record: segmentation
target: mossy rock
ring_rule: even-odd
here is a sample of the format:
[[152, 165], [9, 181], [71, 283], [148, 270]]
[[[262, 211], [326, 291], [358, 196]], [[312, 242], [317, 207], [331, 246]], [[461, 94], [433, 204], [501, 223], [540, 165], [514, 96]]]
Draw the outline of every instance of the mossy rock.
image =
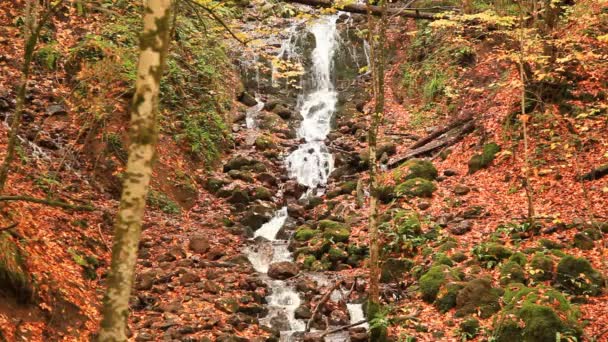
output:
[[489, 242], [478, 245], [473, 249], [473, 253], [479, 262], [487, 268], [491, 268], [499, 264], [503, 260], [510, 257], [512, 255], [512, 251], [508, 248], [498, 243], [494, 242]]
[[301, 263], [305, 269], [311, 269], [315, 261], [317, 261], [316, 257], [313, 255], [303, 255], [299, 263]]
[[464, 288], [464, 284], [460, 282], [450, 282], [443, 286], [440, 290], [434, 303], [435, 307], [442, 313], [444, 313], [455, 307], [456, 307], [458, 293]]
[[229, 172], [228, 170], [228, 175], [233, 179], [238, 180], [242, 180], [251, 184], [254, 180], [252, 173], [247, 171], [235, 170], [230, 170]]
[[253, 197], [256, 199], [263, 200], [270, 200], [272, 199], [272, 195], [271, 191], [267, 188], [262, 186], [259, 186], [254, 189]]
[[561, 259], [557, 267], [557, 274], [555, 282], [555, 285], [567, 292], [576, 295], [587, 295], [596, 296], [600, 294], [603, 286], [604, 286], [604, 280], [600, 272], [594, 269], [588, 260], [584, 258], [578, 258], [568, 255]]
[[466, 340], [472, 339], [478, 335], [480, 328], [480, 324], [478, 320], [474, 318], [470, 318], [465, 320], [460, 324], [459, 329], [461, 333], [461, 337]]
[[499, 342], [510, 342], [514, 341], [533, 342], [555, 341], [558, 333], [564, 337], [574, 337], [579, 340], [582, 330], [577, 322], [579, 314], [577, 309], [558, 291], [540, 286], [536, 288], [528, 288], [521, 284], [508, 285], [504, 298], [506, 304], [501, 313], [494, 321], [494, 335]]
[[344, 242], [348, 241], [350, 234], [350, 230], [345, 224], [334, 221], [328, 220], [319, 221], [318, 227], [323, 232], [323, 236], [328, 240], [335, 242]]
[[373, 193], [378, 200], [383, 203], [386, 204], [393, 200], [395, 197], [395, 186], [386, 184], [382, 184], [377, 187], [373, 192]]
[[417, 214], [413, 212], [405, 210], [397, 210], [392, 212], [392, 220], [396, 228], [398, 234], [407, 236], [414, 237], [418, 236], [422, 234], [421, 222]]
[[381, 274], [380, 282], [385, 283], [394, 283], [402, 281], [404, 278], [406, 273], [413, 267], [414, 263], [411, 259], [392, 258], [388, 258], [382, 263]]
[[433, 265], [440, 265], [453, 266], [453, 261], [444, 253], [436, 253], [433, 257]]
[[438, 175], [438, 172], [432, 162], [425, 160], [417, 159], [413, 159], [407, 161], [400, 165], [398, 169], [393, 172], [393, 177], [396, 183], [401, 183], [405, 181], [417, 178], [420, 178], [432, 181], [436, 179]]
[[587, 228], [582, 232], [594, 241], [597, 241], [602, 239], [603, 237], [602, 231], [600, 229], [596, 228]]
[[310, 270], [316, 272], [325, 271], [330, 269], [331, 267], [331, 262], [323, 260], [315, 260], [310, 267]]
[[555, 263], [553, 262], [552, 258], [541, 252], [537, 252], [533, 257], [530, 263], [529, 273], [532, 278], [537, 281], [544, 281], [553, 279]]
[[520, 265], [521, 266], [525, 266], [527, 262], [527, 257], [524, 253], [518, 252], [516, 252], [511, 255], [508, 260], [516, 263]]
[[331, 242], [324, 239], [320, 237], [315, 237], [310, 240], [309, 239], [308, 247], [309, 252], [314, 255], [318, 258], [322, 258], [321, 257], [324, 253], [328, 252], [331, 246]]
[[344, 250], [340, 248], [333, 247], [332, 246], [327, 253], [329, 260], [335, 263], [335, 262], [339, 262], [346, 261], [348, 257], [348, 253]]
[[254, 165], [257, 162], [254, 160], [252, 160], [242, 156], [235, 156], [227, 162], [224, 166], [224, 172], [228, 172], [231, 170], [240, 170], [246, 167]]
[[421, 197], [430, 198], [437, 189], [436, 185], [433, 182], [423, 178], [414, 178], [406, 181], [400, 184], [395, 187], [394, 192], [395, 196], [400, 197], [406, 196], [413, 197]]
[[340, 184], [339, 188], [342, 194], [349, 194], [356, 190], [357, 185], [357, 181], [347, 181], [341, 184]]
[[[459, 280], [461, 276], [458, 272], [445, 265], [434, 265], [425, 273], [419, 278], [419, 287], [423, 300], [429, 303], [433, 303], [436, 299], [439, 292], [445, 284]], [[416, 274], [415, 267], [411, 269]]]
[[451, 258], [454, 262], [459, 263], [464, 261], [468, 259], [467, 255], [464, 253], [460, 251], [458, 251], [454, 253]]
[[491, 279], [485, 278], [479, 278], [470, 281], [465, 285], [463, 289], [459, 291], [456, 300], [457, 316], [462, 317], [471, 314], [479, 314], [479, 317], [486, 319], [500, 310], [499, 300], [503, 293], [501, 289], [492, 287]]
[[539, 240], [539, 245], [544, 248], [549, 250], [556, 249], [562, 249], [566, 247], [563, 244], [549, 239], [544, 238]]
[[0, 290], [7, 290], [15, 296], [19, 302], [26, 303], [32, 300], [35, 291], [29, 275], [25, 269], [24, 255], [21, 249], [13, 240], [11, 236], [8, 232], [0, 232]]
[[500, 283], [504, 285], [511, 283], [526, 283], [526, 275], [522, 266], [518, 263], [514, 261], [509, 261], [501, 267], [500, 279]]
[[500, 146], [493, 142], [484, 145], [483, 150], [481, 154], [477, 154], [472, 156], [468, 163], [469, 170], [469, 174], [472, 174], [480, 170], [489, 166], [494, 159], [496, 155], [500, 150]]
[[254, 144], [257, 149], [262, 151], [275, 148], [276, 144], [274, 143], [270, 137], [262, 135], [261, 135], [256, 138]]
[[582, 250], [590, 250], [594, 248], [594, 240], [584, 232], [579, 232], [574, 235], [573, 242], [573, 246]]
[[308, 201], [305, 206], [305, 209], [309, 210], [313, 209], [317, 206], [323, 203], [323, 198], [319, 197], [312, 197], [308, 199]]
[[204, 188], [208, 191], [215, 194], [216, 193], [225, 185], [229, 183], [224, 180], [218, 178], [210, 177], [205, 180], [204, 184]]
[[298, 227], [295, 233], [294, 238], [296, 241], [307, 241], [311, 239], [320, 233], [320, 231], [313, 229], [306, 225], [305, 225]]
[[439, 247], [438, 251], [441, 252], [445, 252], [455, 249], [459, 246], [458, 242], [453, 238], [448, 238], [450, 239], [446, 239], [444, 242], [443, 241]]

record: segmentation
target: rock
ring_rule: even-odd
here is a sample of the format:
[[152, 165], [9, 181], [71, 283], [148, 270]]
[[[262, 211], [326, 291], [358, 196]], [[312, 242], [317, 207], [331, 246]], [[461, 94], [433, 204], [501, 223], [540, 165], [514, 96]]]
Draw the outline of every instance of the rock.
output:
[[207, 254], [208, 259], [211, 260], [217, 260], [224, 256], [225, 254], [225, 249], [220, 246], [216, 246], [216, 247], [211, 248]]
[[303, 338], [303, 342], [322, 342], [324, 341], [324, 337], [322, 337], [322, 332], [316, 331], [314, 332], [308, 332], [304, 334]]
[[318, 224], [319, 230], [323, 231], [323, 235], [325, 239], [335, 242], [344, 242], [348, 241], [350, 234], [350, 229], [344, 224], [335, 221], [329, 220], [321, 220]]
[[296, 289], [298, 292], [305, 293], [318, 293], [318, 289], [317, 291], [318, 286], [316, 282], [316, 281], [306, 277], [301, 277], [297, 280], [296, 285]]
[[431, 204], [430, 202], [426, 201], [419, 201], [417, 205], [418, 209], [422, 210], [426, 210], [426, 209], [430, 208]]
[[599, 272], [593, 268], [588, 260], [584, 258], [578, 258], [568, 255], [561, 259], [557, 267], [557, 275], [555, 281], [555, 285], [567, 292], [576, 295], [587, 295], [596, 296], [600, 294], [604, 285], [604, 280], [600, 272]]
[[351, 342], [367, 342], [369, 337], [368, 338], [368, 333], [366, 329], [363, 327], [353, 327], [355, 328], [351, 328], [348, 330], [350, 339]]
[[268, 272], [268, 276], [274, 279], [278, 279], [283, 280], [293, 277], [299, 273], [298, 265], [292, 262], [284, 261], [280, 262], [274, 263], [269, 266]]
[[289, 320], [287, 316], [284, 311], [279, 311], [275, 316], [270, 319], [270, 327], [279, 331], [286, 331], [290, 330], [290, 325]]
[[406, 181], [400, 184], [395, 187], [394, 192], [395, 196], [400, 197], [406, 196], [413, 197], [426, 197], [428, 198], [432, 197], [433, 192], [437, 189], [436, 185], [432, 182], [426, 179], [420, 178], [413, 178]]
[[247, 92], [242, 92], [238, 97], [238, 101], [249, 107], [255, 106], [257, 103], [257, 101], [254, 96], [253, 96]]
[[520, 283], [525, 284], [526, 280], [526, 275], [522, 265], [514, 261], [509, 261], [501, 266], [500, 281], [501, 284], [504, 285], [512, 283]]
[[533, 257], [530, 263], [530, 267], [529, 271], [531, 278], [537, 281], [544, 281], [553, 279], [554, 273], [554, 268], [555, 264], [552, 259], [543, 253], [538, 251]]
[[273, 110], [273, 112], [283, 119], [286, 120], [290, 119], [293, 115], [293, 113], [290, 109], [285, 106], [281, 104], [278, 104]]
[[298, 319], [310, 319], [312, 316], [312, 312], [308, 306], [304, 305], [300, 305], [295, 311], [295, 318]]
[[331, 312], [329, 316], [329, 324], [331, 325], [335, 325], [340, 326], [345, 325], [349, 323], [349, 319], [348, 315], [345, 311], [337, 309], [332, 311]]
[[237, 188], [233, 189], [228, 201], [229, 202], [233, 204], [246, 204], [250, 202], [249, 193], [248, 195], [247, 191], [241, 189], [237, 187]]
[[251, 183], [255, 180], [254, 179], [252, 175], [249, 171], [234, 170], [230, 170], [229, 172], [228, 170], [228, 176], [233, 179], [236, 180], [243, 180], [244, 182]]
[[272, 199], [272, 195], [271, 191], [267, 188], [262, 186], [259, 186], [254, 189], [253, 197], [256, 199], [263, 200], [270, 200]]
[[269, 221], [273, 217], [274, 208], [259, 204], [250, 207], [250, 208], [244, 215], [240, 222], [244, 225], [250, 228], [255, 231], [261, 227], [265, 223]]
[[257, 150], [263, 151], [275, 148], [276, 146], [275, 144], [269, 136], [261, 135], [255, 139], [254, 146], [255, 146]]
[[462, 184], [459, 184], [455, 186], [453, 190], [456, 195], [461, 196], [468, 194], [470, 192], [470, 188]]
[[446, 274], [449, 273], [450, 268], [445, 265], [436, 265], [438, 266], [433, 266], [421, 277], [419, 281], [419, 285], [423, 300], [430, 303], [434, 302], [440, 289], [447, 279]]
[[443, 174], [445, 175], [443, 176], [450, 177], [454, 176], [458, 174], [457, 171], [450, 169], [446, 169]]
[[319, 230], [311, 229], [308, 225], [305, 225], [298, 227], [295, 233], [294, 239], [297, 241], [307, 241], [311, 239], [320, 233], [320, 231]]
[[193, 273], [188, 272], [183, 274], [182, 275], [180, 278], [180, 283], [181, 285], [185, 285], [198, 282], [200, 281], [200, 277], [197, 275]]
[[215, 307], [220, 310], [230, 314], [235, 313], [239, 310], [239, 305], [235, 298], [223, 298], [218, 300], [215, 303]]
[[149, 271], [138, 276], [136, 280], [136, 283], [135, 288], [138, 290], [149, 290], [153, 287], [154, 281], [156, 277], [156, 272], [152, 271]]
[[500, 310], [500, 305], [499, 300], [503, 292], [501, 289], [493, 288], [490, 279], [482, 278], [472, 280], [465, 285], [463, 289], [459, 291], [456, 300], [456, 315], [459, 317], [463, 317], [469, 314], [473, 314], [477, 313], [483, 319], [488, 318], [492, 315]]
[[401, 183], [405, 181], [417, 178], [420, 178], [431, 181], [436, 179], [438, 175], [438, 171], [430, 161], [419, 159], [412, 159], [405, 162], [398, 167], [393, 173], [394, 179], [396, 183]]
[[229, 317], [227, 321], [228, 323], [235, 327], [235, 329], [240, 331], [244, 330], [248, 327], [253, 324], [257, 324], [257, 319], [244, 313], [240, 312], [237, 313]]
[[203, 235], [192, 236], [187, 247], [195, 253], [201, 254], [205, 253], [209, 251], [210, 245], [208, 241], [208, 237], [202, 236]]
[[205, 281], [198, 283], [197, 286], [200, 290], [201, 289], [206, 292], [213, 294], [217, 294], [221, 291], [221, 287], [216, 283], [212, 281], [208, 280], [205, 280]]
[[451, 233], [455, 235], [462, 235], [468, 232], [472, 229], [472, 223], [468, 220], [464, 220], [454, 225], [449, 228], [450, 233]]
[[573, 242], [574, 247], [576, 247], [582, 250], [590, 250], [594, 248], [594, 242], [592, 238], [585, 232], [579, 232], [574, 235]]
[[404, 280], [406, 271], [407, 272], [412, 268], [414, 264], [412, 260], [408, 259], [387, 258], [382, 264], [380, 281], [383, 283], [396, 283]]
[[499, 263], [504, 259], [509, 258], [513, 254], [511, 250], [501, 244], [494, 242], [486, 242], [488, 243], [483, 243], [474, 247], [473, 253], [477, 260], [481, 262], [483, 266], [490, 268], [495, 266]]
[[466, 338], [467, 339], [471, 339], [477, 336], [479, 332], [480, 328], [480, 325], [478, 320], [474, 318], [470, 318], [460, 323], [459, 327], [461, 332], [465, 334]]
[[231, 170], [240, 170], [248, 166], [251, 166], [257, 162], [254, 160], [249, 159], [243, 156], [236, 156], [232, 158], [224, 165], [223, 169], [226, 173], [230, 171]]

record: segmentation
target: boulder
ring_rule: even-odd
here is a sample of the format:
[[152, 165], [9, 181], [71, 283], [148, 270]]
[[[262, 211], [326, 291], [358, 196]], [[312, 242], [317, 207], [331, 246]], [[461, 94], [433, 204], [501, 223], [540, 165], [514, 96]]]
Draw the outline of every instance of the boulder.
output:
[[323, 235], [326, 240], [330, 240], [334, 242], [344, 242], [348, 241], [350, 234], [350, 229], [344, 224], [335, 221], [329, 220], [323, 220], [319, 222], [318, 226], [321, 231], [323, 231]]
[[461, 235], [465, 234], [470, 231], [471, 231], [472, 227], [472, 222], [468, 220], [464, 220], [454, 225], [451, 225], [449, 229], [450, 233], [454, 234], [455, 235]]
[[238, 95], [238, 101], [249, 107], [255, 106], [257, 103], [257, 101], [254, 96], [253, 96], [249, 93], [245, 91]]
[[471, 314], [477, 314], [482, 318], [488, 318], [492, 315], [500, 310], [500, 305], [499, 300], [503, 292], [501, 289], [492, 287], [491, 280], [486, 278], [480, 278], [469, 281], [463, 289], [458, 292], [456, 299], [457, 316], [462, 317]]
[[268, 276], [274, 279], [284, 280], [295, 276], [300, 272], [296, 263], [285, 261], [281, 262], [274, 263], [269, 266], [268, 272]]
[[594, 269], [588, 260], [584, 258], [578, 258], [568, 255], [561, 259], [557, 267], [557, 275], [555, 281], [555, 285], [566, 292], [576, 295], [587, 295], [596, 296], [600, 294], [604, 284], [604, 279], [601, 274], [601, 273]]
[[200, 235], [197, 235], [192, 237], [189, 242], [188, 247], [191, 250], [195, 253], [202, 254], [208, 252], [210, 248], [209, 239], [208, 237]]
[[472, 156], [468, 163], [469, 173], [470, 175], [480, 170], [489, 166], [494, 159], [496, 155], [500, 150], [500, 146], [493, 142], [484, 145], [483, 150], [481, 154], [477, 154]]
[[414, 179], [409, 179], [395, 187], [394, 192], [395, 196], [400, 197], [406, 196], [411, 197], [425, 197], [430, 198], [435, 190], [437, 190], [436, 186], [433, 182], [423, 178], [412, 178]]
[[461, 196], [468, 194], [470, 192], [470, 188], [469, 187], [462, 184], [459, 184], [455, 186], [453, 190], [456, 195]]

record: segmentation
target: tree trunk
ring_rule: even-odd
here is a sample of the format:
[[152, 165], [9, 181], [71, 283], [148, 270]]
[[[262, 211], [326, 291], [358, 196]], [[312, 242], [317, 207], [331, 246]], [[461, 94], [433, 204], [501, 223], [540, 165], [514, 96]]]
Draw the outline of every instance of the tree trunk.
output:
[[[377, 16], [381, 16], [383, 12], [387, 15], [404, 17], [418, 19], [436, 20], [445, 17], [445, 15], [419, 11], [414, 9], [386, 8], [383, 9], [382, 6], [365, 5], [357, 4], [348, 4], [339, 7], [339, 10], [345, 12], [361, 14], [369, 14]], [[332, 8], [335, 6], [334, 1], [330, 0], [285, 0], [286, 2], [302, 4], [315, 7], [328, 8]]]
[[[369, 10], [368, 14], [370, 53], [371, 68], [372, 72], [373, 93], [375, 101], [374, 111], [372, 115], [370, 127], [368, 134], [370, 185], [370, 195], [369, 233], [370, 245], [369, 284], [369, 294], [368, 317], [373, 318], [377, 312], [380, 306], [379, 279], [380, 277], [379, 252], [379, 234], [377, 221], [378, 217], [378, 211], [377, 172], [378, 170], [376, 160], [377, 135], [384, 112], [384, 72], [386, 24], [386, 0], [380, 0], [380, 6], [381, 10], [379, 31], [377, 35], [378, 41], [374, 43], [375, 35], [375, 26], [372, 17], [371, 5], [368, 5]], [[370, 340], [376, 341], [380, 341], [384, 340], [385, 331], [381, 328], [377, 329], [373, 329], [370, 333]]]
[[126, 330], [130, 297], [134, 274], [138, 246], [147, 193], [152, 173], [152, 164], [157, 138], [157, 116], [160, 80], [169, 42], [171, 0], [144, 0], [144, 25], [140, 40], [140, 53], [137, 72], [136, 88], [131, 109], [129, 157], [127, 163], [120, 205], [114, 225], [115, 234], [112, 252], [112, 262], [108, 277], [108, 288], [104, 299], [103, 314], [99, 336], [99, 341], [127, 341]]
[[32, 59], [35, 48], [42, 29], [46, 22], [50, 19], [63, 3], [63, 0], [60, 0], [48, 10], [38, 23], [35, 22], [35, 12], [32, 8], [33, 3], [28, 3], [27, 12], [28, 32], [26, 32], [24, 58], [21, 70], [21, 78], [17, 96], [16, 107], [11, 122], [6, 152], [4, 159], [0, 168], [0, 194], [4, 193], [4, 189], [7, 179], [11, 164], [14, 158], [14, 155], [17, 144], [18, 132], [21, 125], [25, 105], [25, 101], [27, 90], [27, 85], [29, 78]]

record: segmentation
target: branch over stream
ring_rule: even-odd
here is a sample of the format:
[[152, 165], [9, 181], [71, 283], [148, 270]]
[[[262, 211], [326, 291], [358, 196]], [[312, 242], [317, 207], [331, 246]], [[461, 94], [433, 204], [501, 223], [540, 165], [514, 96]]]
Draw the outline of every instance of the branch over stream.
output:
[[[446, 16], [445, 14], [424, 12], [414, 9], [394, 8], [388, 8], [386, 13], [389, 15], [418, 19], [435, 20], [443, 18]], [[348, 4], [339, 8], [341, 11], [360, 14], [367, 14], [369, 9], [372, 15], [379, 15], [383, 12], [380, 6], [370, 6], [358, 4]], [[326, 8], [330, 8], [334, 7], [334, 2], [331, 0], [285, 0], [286, 2], [302, 4], [315, 7]]]

